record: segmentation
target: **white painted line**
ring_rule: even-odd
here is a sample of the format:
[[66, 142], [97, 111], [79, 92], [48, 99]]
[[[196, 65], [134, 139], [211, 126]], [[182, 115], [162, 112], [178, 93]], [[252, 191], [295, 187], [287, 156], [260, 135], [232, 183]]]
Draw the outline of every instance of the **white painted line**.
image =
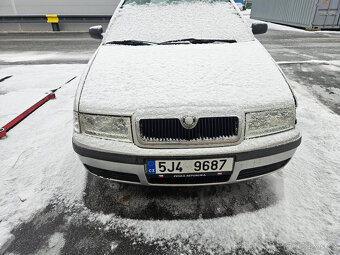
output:
[[319, 60], [307, 60], [305, 61], [278, 61], [277, 64], [279, 65], [302, 64], [321, 64], [332, 65], [330, 64], [338, 65], [339, 63], [339, 61], [335, 61]]

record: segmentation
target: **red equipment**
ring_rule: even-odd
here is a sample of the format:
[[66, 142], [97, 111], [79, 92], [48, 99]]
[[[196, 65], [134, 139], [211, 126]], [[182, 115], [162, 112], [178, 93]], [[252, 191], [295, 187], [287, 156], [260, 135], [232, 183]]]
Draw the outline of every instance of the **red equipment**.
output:
[[19, 123], [24, 119], [30, 114], [37, 109], [42, 105], [51, 99], [55, 99], [56, 98], [54, 93], [51, 93], [49, 94], [38, 102], [32, 106], [24, 112], [19, 115], [15, 118], [0, 129], [0, 138], [6, 136], [6, 132], [7, 132]]
[[45, 103], [51, 99], [56, 99], [55, 92], [63, 86], [67, 84], [76, 78], [76, 76], [64, 84], [56, 89], [50, 91], [48, 95], [32, 106], [24, 112], [19, 115], [0, 129], [0, 138], [5, 137], [7, 132], [23, 120], [29, 115]]

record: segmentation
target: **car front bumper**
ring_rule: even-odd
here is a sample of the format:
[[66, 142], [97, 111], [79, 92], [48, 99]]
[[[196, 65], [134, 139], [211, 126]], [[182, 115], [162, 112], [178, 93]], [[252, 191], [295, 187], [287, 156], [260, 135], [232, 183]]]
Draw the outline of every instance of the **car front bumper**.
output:
[[[232, 183], [258, 177], [278, 170], [285, 166], [293, 156], [297, 148], [301, 142], [301, 136], [298, 130], [294, 129], [286, 132], [259, 138], [244, 140], [241, 144], [233, 146], [208, 148], [166, 149], [147, 149], [138, 147], [132, 143], [125, 143], [106, 140], [75, 133], [73, 137], [73, 148], [86, 168], [93, 174], [116, 181], [136, 184], [158, 186], [182, 186], [211, 185]], [[230, 175], [202, 177], [176, 178], [151, 178], [146, 173], [146, 160], [181, 160], [198, 159], [221, 158], [229, 158], [234, 157], [234, 167]]]

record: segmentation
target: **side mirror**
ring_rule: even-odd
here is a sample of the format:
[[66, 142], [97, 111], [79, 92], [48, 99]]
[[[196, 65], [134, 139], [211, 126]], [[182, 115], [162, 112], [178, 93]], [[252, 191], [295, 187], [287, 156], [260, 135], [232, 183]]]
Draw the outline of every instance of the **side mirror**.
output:
[[94, 26], [89, 28], [89, 33], [92, 38], [97, 39], [103, 39], [103, 27], [100, 25], [96, 26]]
[[253, 23], [252, 26], [252, 30], [253, 34], [263, 34], [267, 32], [268, 30], [268, 24], [264, 23]]

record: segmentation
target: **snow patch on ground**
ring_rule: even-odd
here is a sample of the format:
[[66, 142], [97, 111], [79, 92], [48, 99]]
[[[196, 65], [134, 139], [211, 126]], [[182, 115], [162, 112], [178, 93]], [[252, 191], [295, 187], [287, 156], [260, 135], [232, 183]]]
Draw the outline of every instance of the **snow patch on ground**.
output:
[[[58, 87], [76, 75], [78, 76], [84, 66], [80, 65], [37, 65], [36, 67], [28, 66], [20, 66], [20, 69], [16, 66], [3, 68], [0, 68], [0, 77], [12, 75], [11, 78], [0, 83], [0, 125], [3, 125], [44, 97], [45, 97], [47, 92]], [[67, 68], [68, 66], [72, 66], [73, 68]]]
[[322, 95], [322, 98], [328, 101], [329, 101], [334, 104], [340, 104], [340, 88], [336, 88], [332, 87], [326, 89], [319, 86], [314, 85], [313, 88], [317, 93], [317, 94]]
[[[73, 151], [71, 143], [72, 133], [72, 120], [73, 116], [72, 109], [74, 96], [78, 78], [64, 87], [56, 93], [57, 99], [48, 102], [28, 117], [24, 121], [8, 132], [8, 137], [0, 140], [0, 150], [6, 153], [0, 153], [0, 188], [0, 248], [11, 236], [10, 231], [21, 222], [29, 220], [33, 214], [43, 209], [53, 200], [63, 200], [73, 203], [81, 198], [85, 180], [85, 174], [82, 166]], [[0, 116], [1, 126], [5, 124], [8, 120], [24, 111], [39, 99], [43, 98], [46, 91], [58, 87], [75, 75], [79, 75], [84, 67], [83, 65], [77, 65], [37, 66], [28, 66], [1, 68], [1, 73], [14, 75], [13, 77], [1, 83], [1, 89], [5, 89], [7, 93], [0, 96]]]
[[54, 254], [61, 254], [61, 250], [64, 246], [65, 244], [65, 240], [63, 234], [64, 233], [57, 232], [53, 235], [52, 235], [48, 241], [48, 245], [41, 250], [40, 250], [36, 253], [37, 255]]
[[0, 65], [2, 61], [7, 63], [26, 62], [37, 61], [52, 60], [56, 61], [60, 60], [81, 61], [82, 61], [86, 62], [93, 53], [92, 51], [84, 52], [75, 56], [72, 54], [56, 52], [42, 52], [32, 51], [28, 51], [26, 52], [21, 52], [19, 55], [17, 52], [9, 53], [8, 52], [4, 53], [0, 53]]

